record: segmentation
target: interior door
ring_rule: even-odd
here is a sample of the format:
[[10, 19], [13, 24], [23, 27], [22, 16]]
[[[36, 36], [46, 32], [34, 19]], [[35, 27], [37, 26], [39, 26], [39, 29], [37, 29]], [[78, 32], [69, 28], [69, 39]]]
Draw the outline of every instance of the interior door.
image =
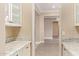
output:
[[59, 30], [58, 21], [54, 21], [53, 24], [53, 39], [58, 39], [59, 37]]

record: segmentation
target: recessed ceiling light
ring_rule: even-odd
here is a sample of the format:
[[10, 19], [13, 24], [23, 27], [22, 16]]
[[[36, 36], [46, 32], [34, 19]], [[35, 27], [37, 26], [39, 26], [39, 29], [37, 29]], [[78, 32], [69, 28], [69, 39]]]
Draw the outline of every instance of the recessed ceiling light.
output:
[[52, 7], [52, 8], [56, 8], [54, 4]]

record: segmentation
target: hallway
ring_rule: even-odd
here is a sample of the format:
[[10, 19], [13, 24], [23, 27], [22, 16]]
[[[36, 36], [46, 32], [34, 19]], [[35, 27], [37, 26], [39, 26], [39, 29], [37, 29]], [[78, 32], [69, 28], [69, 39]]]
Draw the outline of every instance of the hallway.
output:
[[[49, 4], [48, 3], [42, 4], [40, 3], [38, 4], [39, 3], [35, 4], [35, 44], [37, 41], [38, 44], [34, 47], [36, 47], [35, 54], [37, 56], [58, 56], [59, 54], [59, 39], [58, 41], [59, 35], [59, 30], [60, 32], [59, 27], [60, 25], [59, 24], [60, 20], [59, 22], [60, 18], [60, 8], [61, 10], [60, 6], [62, 5], [58, 4], [51, 4], [53, 3]], [[39, 43], [42, 41], [44, 41], [44, 43]], [[52, 6], [55, 6], [55, 8], [52, 8]], [[46, 6], [48, 7], [43, 7]], [[40, 13], [39, 11], [40, 8]], [[49, 11], [51, 12], [48, 12]]]
[[42, 43], [36, 48], [35, 52], [36, 56], [58, 56], [59, 54], [59, 45], [58, 40], [55, 40], [45, 39], [44, 43]]

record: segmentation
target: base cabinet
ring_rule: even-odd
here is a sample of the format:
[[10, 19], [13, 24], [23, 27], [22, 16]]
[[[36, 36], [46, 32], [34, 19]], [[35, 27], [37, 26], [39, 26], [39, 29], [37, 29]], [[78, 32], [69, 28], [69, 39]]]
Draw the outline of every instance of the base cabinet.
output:
[[63, 56], [72, 56], [72, 54], [64, 48], [63, 52]]
[[15, 52], [9, 55], [10, 56], [31, 56], [30, 45], [31, 44], [28, 44], [20, 48]]
[[19, 50], [18, 51], [18, 56], [30, 56], [30, 44], [26, 45], [22, 48]]
[[30, 56], [30, 45], [26, 45], [28, 46], [23, 47], [23, 56]]
[[18, 55], [19, 56], [23, 56], [23, 48], [21, 48], [21, 49], [17, 51]]
[[72, 54], [68, 51], [69, 50], [65, 48], [63, 44], [62, 45], [62, 56], [72, 56]]

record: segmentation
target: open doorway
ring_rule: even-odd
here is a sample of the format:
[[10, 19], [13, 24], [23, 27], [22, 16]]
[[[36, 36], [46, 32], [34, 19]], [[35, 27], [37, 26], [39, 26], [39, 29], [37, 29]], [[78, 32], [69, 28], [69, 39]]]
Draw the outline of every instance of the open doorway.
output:
[[53, 31], [52, 29], [53, 33], [53, 39], [59, 39], [59, 28], [58, 21], [53, 21], [52, 23], [52, 27]]

